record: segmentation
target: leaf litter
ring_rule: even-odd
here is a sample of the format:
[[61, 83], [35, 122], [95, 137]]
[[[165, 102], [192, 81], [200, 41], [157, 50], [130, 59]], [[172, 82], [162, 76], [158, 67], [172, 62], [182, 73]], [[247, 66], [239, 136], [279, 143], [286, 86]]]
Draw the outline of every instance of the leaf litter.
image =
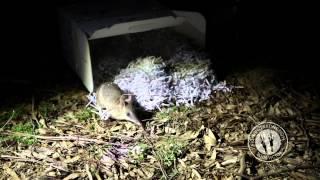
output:
[[[129, 122], [119, 121], [101, 121], [97, 114], [84, 110], [87, 102], [85, 92], [78, 90], [73, 90], [68, 93], [64, 92], [42, 102], [31, 112], [30, 106], [23, 106], [23, 113], [13, 116], [9, 110], [3, 110], [0, 116], [9, 118], [1, 122], [1, 164], [0, 179], [29, 179], [33, 178], [78, 179], [215, 179], [263, 178], [275, 179], [288, 177], [294, 179], [319, 179], [319, 140], [319, 97], [307, 91], [297, 91], [284, 83], [275, 84], [269, 72], [259, 69], [248, 72], [236, 75], [229, 79], [230, 83], [243, 86], [243, 89], [235, 89], [230, 92], [218, 92], [211, 94], [211, 98], [193, 107], [178, 106], [164, 108], [163, 111], [154, 113], [152, 120], [146, 122], [146, 138], [143, 130]], [[279, 161], [268, 163], [260, 162], [252, 156], [247, 147], [247, 139], [250, 131], [255, 125], [265, 121], [272, 121], [282, 126], [287, 132], [289, 139], [289, 146], [284, 156]], [[34, 139], [30, 145], [17, 137], [26, 137]], [[18, 129], [23, 123], [32, 124], [30, 129]], [[270, 77], [264, 79], [260, 79], [265, 75]], [[259, 80], [254, 81], [254, 77], [259, 77]], [[259, 76], [251, 74], [260, 73]]]

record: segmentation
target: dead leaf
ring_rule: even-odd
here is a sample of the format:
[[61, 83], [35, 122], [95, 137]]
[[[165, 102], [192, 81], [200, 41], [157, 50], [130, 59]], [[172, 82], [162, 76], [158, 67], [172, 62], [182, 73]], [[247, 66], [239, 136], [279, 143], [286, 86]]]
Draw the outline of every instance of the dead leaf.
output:
[[227, 106], [226, 104], [226, 109], [229, 110], [235, 109], [237, 106], [233, 104], [228, 104]]
[[69, 175], [62, 180], [70, 180], [78, 178], [81, 174], [77, 173], [73, 173]]
[[197, 131], [188, 131], [185, 133], [181, 135], [180, 134], [180, 138], [183, 140], [186, 140], [195, 139], [204, 128], [203, 124], [200, 129]]
[[38, 131], [40, 135], [44, 135], [47, 134], [47, 130], [44, 128], [39, 128]]
[[46, 122], [44, 121], [46, 120], [42, 118], [39, 120], [39, 124], [40, 124], [42, 128], [48, 128]]
[[223, 179], [227, 180], [233, 180], [234, 178], [232, 175], [226, 178]]
[[119, 161], [124, 168], [129, 169], [129, 165], [124, 159], [120, 159]]
[[224, 112], [224, 111], [221, 105], [219, 104], [217, 105], [215, 106], [217, 107], [215, 107], [219, 114], [225, 113]]
[[210, 168], [215, 165], [215, 161], [211, 161], [209, 160], [204, 163], [204, 167], [209, 168]]
[[57, 152], [55, 152], [52, 156], [53, 159], [56, 159], [60, 157], [60, 154]]
[[122, 129], [122, 125], [116, 125], [118, 126], [114, 126], [110, 128], [110, 132], [118, 131], [118, 130]]
[[142, 169], [137, 169], [137, 174], [138, 172], [139, 176], [145, 179], [146, 176], [143, 171], [140, 170]]
[[113, 176], [115, 180], [119, 179], [118, 175], [117, 168], [116, 169], [113, 165], [112, 170]]
[[56, 176], [56, 172], [51, 171], [51, 172], [48, 173], [47, 176], [55, 177]]
[[200, 159], [199, 152], [192, 152], [188, 155], [191, 157], [195, 160]]
[[73, 163], [79, 160], [80, 160], [80, 156], [74, 156], [73, 158], [67, 159], [64, 160], [64, 163], [69, 164], [69, 163]]
[[3, 168], [6, 174], [10, 175], [13, 180], [20, 180], [19, 176], [16, 174], [16, 172], [7, 165], [4, 165]]
[[281, 112], [279, 108], [277, 106], [275, 109], [275, 114], [276, 116], [280, 116], [281, 114]]
[[199, 174], [197, 170], [193, 169], [192, 170], [192, 177], [196, 177], [197, 179], [201, 179], [201, 175]]
[[25, 150], [20, 153], [19, 152], [19, 156], [24, 157], [32, 157], [32, 153], [31, 150], [27, 149], [28, 150]]
[[293, 110], [289, 108], [286, 109], [286, 110], [289, 115], [290, 116], [294, 116], [295, 114]]
[[21, 172], [20, 174], [21, 180], [28, 180], [25, 174]]
[[214, 149], [211, 155], [210, 160], [216, 160], [216, 156], [217, 154], [216, 149]]
[[241, 110], [241, 112], [248, 112], [252, 111], [249, 105], [244, 105]]
[[45, 159], [49, 157], [45, 154], [43, 153], [42, 153], [32, 152], [33, 157], [34, 157], [38, 159]]
[[179, 162], [183, 168], [187, 168], [187, 166], [184, 162], [184, 160], [180, 159], [178, 159]]
[[129, 171], [129, 175], [132, 177], [135, 177], [135, 173], [133, 171]]
[[207, 129], [207, 135], [204, 135], [204, 138], [205, 146], [208, 152], [209, 151], [210, 151], [212, 146], [215, 146], [216, 144], [216, 138], [213, 133], [210, 129]]
[[274, 108], [275, 107], [270, 106], [269, 108], [268, 115], [273, 116], [275, 111]]
[[149, 159], [149, 162], [152, 164], [158, 160], [153, 156], [149, 155], [147, 155], [147, 159]]
[[221, 168], [221, 167], [220, 163], [216, 161], [215, 166], [216, 164], [216, 168], [219, 168], [217, 169]]
[[225, 166], [231, 164], [235, 164], [237, 161], [237, 157], [233, 157], [235, 158], [229, 159], [221, 163], [222, 166]]
[[142, 169], [144, 173], [148, 179], [152, 178], [154, 174], [154, 169], [152, 168], [142, 168]]
[[165, 130], [166, 134], [173, 134], [177, 131], [173, 128], [169, 127], [165, 127]]

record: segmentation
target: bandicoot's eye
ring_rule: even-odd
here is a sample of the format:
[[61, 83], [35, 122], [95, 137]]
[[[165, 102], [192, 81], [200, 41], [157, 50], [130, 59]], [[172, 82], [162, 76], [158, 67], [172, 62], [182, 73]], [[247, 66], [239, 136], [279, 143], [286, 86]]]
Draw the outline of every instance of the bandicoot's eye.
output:
[[131, 113], [128, 112], [127, 115], [129, 118], [131, 115]]

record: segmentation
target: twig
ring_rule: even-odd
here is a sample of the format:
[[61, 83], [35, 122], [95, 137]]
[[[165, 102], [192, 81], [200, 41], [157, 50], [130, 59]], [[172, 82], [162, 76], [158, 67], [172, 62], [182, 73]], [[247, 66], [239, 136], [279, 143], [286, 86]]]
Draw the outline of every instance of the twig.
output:
[[41, 126], [35, 114], [34, 107], [35, 101], [34, 96], [32, 96], [32, 100], [31, 111], [31, 116], [33, 120], [35, 120], [39, 128]]
[[316, 179], [314, 177], [312, 178], [311, 176], [303, 174], [304, 173], [298, 172], [293, 172], [289, 174], [291, 175], [290, 176], [294, 178], [295, 179], [311, 179], [309, 180], [314, 179]]
[[318, 125], [319, 127], [320, 123], [320, 118], [319, 120], [315, 119], [305, 119], [305, 120], [307, 124], [312, 123], [312, 125]]
[[60, 170], [68, 172], [69, 171], [61, 167], [55, 165], [51, 163], [48, 164], [48, 163], [40, 161], [33, 159], [29, 159], [15, 156], [5, 155], [1, 155], [0, 158], [5, 159], [13, 159], [17, 161], [27, 162], [36, 163], [43, 165], [45, 163], [50, 166]]
[[[316, 120], [314, 121], [319, 120], [320, 120], [320, 114], [318, 113], [311, 113], [312, 119]], [[316, 121], [318, 122], [320, 121]]]
[[[246, 168], [245, 157], [245, 155], [247, 154], [242, 151], [240, 151], [240, 167], [238, 171], [239, 174], [243, 174], [243, 173]], [[239, 176], [239, 179], [241, 179], [241, 176]]]
[[102, 180], [97, 170], [95, 173], [95, 178], [96, 176], [97, 180]]
[[306, 130], [305, 125], [305, 118], [301, 118], [300, 123], [301, 128], [302, 128], [304, 136], [307, 138], [307, 145], [306, 143], [308, 149], [310, 146], [310, 138]]
[[87, 163], [85, 166], [86, 172], [88, 176], [88, 178], [89, 180], [93, 180], [92, 175], [90, 171], [89, 166]]
[[42, 162], [32, 159], [22, 158], [17, 156], [3, 155], [1, 155], [0, 158], [5, 159], [12, 159], [20, 161], [29, 162], [37, 163], [41, 163]]
[[311, 169], [320, 168], [319, 164], [318, 166], [296, 166], [291, 168], [281, 169], [271, 172], [268, 172], [258, 176], [252, 177], [252, 179], [261, 179], [261, 178], [275, 175], [288, 172], [293, 171], [295, 171], [299, 169]]
[[258, 176], [250, 176], [246, 175], [236, 172], [226, 169], [222, 168], [219, 168], [219, 170], [222, 170], [228, 172], [237, 176], [240, 176], [244, 178], [252, 180], [264, 178], [263, 177], [273, 176], [278, 174], [287, 173], [285, 172], [295, 171], [299, 169], [305, 169], [320, 168], [320, 166], [298, 166], [291, 168], [281, 169], [274, 171], [265, 173]]
[[3, 130], [6, 125], [11, 121], [15, 113], [15, 111], [13, 110], [11, 115], [4, 125], [0, 128], [0, 130]]
[[223, 168], [218, 168], [218, 170], [223, 170], [224, 171], [235, 175], [238, 176], [248, 179], [251, 179], [253, 177], [249, 176], [236, 172]]
[[25, 133], [15, 132], [4, 132], [0, 134], [10, 135], [21, 136], [34, 137], [34, 138], [47, 140], [58, 141], [70, 140], [77, 141], [82, 141], [94, 143], [99, 144], [120, 145], [117, 143], [113, 143], [107, 142], [100, 140], [95, 139], [85, 138], [78, 136], [46, 136], [34, 135]]

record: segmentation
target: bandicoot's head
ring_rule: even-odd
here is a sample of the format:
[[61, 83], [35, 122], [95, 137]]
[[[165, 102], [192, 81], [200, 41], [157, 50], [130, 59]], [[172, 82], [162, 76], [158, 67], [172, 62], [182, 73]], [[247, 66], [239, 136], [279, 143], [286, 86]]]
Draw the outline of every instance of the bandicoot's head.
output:
[[130, 121], [136, 124], [141, 126], [142, 125], [141, 123], [136, 116], [133, 108], [132, 101], [132, 95], [123, 94], [120, 98], [119, 105], [119, 110], [118, 108], [117, 112], [113, 113], [113, 118], [117, 119], [121, 119]]

